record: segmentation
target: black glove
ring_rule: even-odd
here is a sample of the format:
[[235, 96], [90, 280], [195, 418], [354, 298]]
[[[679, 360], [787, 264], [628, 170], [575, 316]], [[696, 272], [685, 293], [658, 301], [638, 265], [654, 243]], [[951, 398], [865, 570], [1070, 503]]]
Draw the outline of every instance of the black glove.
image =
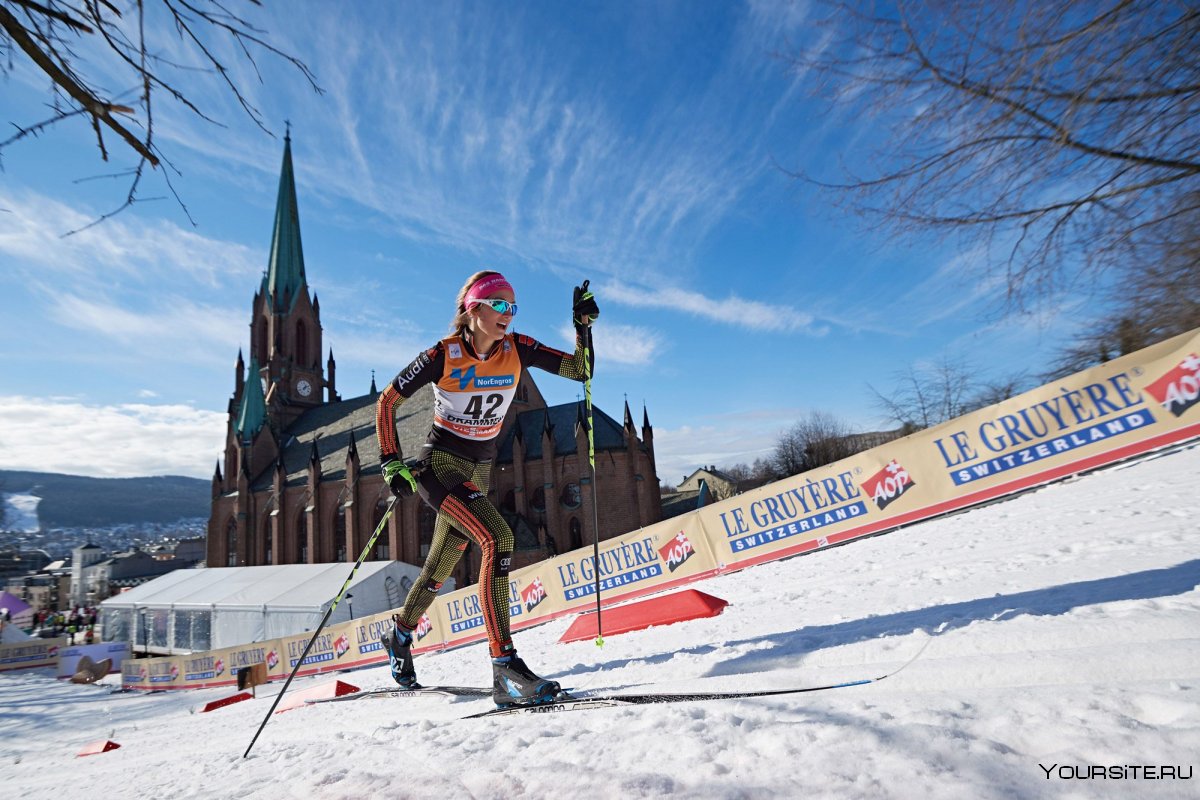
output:
[[396, 497], [402, 498], [416, 493], [417, 483], [408, 466], [398, 459], [394, 459], [382, 464], [382, 471], [385, 481]]
[[576, 325], [588, 326], [599, 316], [599, 310], [593, 294], [588, 289], [589, 281], [585, 280], [581, 286], [575, 287], [573, 295], [573, 320]]

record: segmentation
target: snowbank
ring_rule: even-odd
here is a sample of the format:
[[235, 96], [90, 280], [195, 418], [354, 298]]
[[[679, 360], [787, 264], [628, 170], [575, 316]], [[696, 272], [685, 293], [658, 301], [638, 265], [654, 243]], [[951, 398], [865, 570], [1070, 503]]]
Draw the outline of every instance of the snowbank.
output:
[[[260, 687], [258, 698], [206, 714], [193, 712], [229, 689], [159, 694], [109, 694], [110, 686], [75, 686], [36, 674], [0, 675], [4, 698], [0, 783], [22, 798], [58, 798], [67, 784], [100, 797], [293, 797], [819, 797], [950, 798], [1196, 796], [1200, 740], [1200, 544], [1195, 517], [1200, 448], [1192, 448], [1042, 489], [1020, 498], [857, 543], [705, 581], [697, 587], [732, 603], [719, 617], [612, 637], [602, 650], [587, 642], [556, 644], [570, 618], [516, 634], [518, 647], [531, 666], [580, 691], [604, 689], [651, 691], [764, 688], [876, 676], [903, 663], [928, 642], [919, 660], [882, 682], [822, 694], [462, 721], [489, 701], [372, 699], [299, 708], [271, 719], [248, 759], [242, 757], [278, 686]], [[484, 684], [489, 676], [486, 648], [475, 646], [417, 659], [418, 672], [425, 683]], [[338, 676], [364, 688], [389, 685], [386, 667]], [[84, 744], [109, 737], [122, 749], [74, 761]], [[333, 678], [322, 676], [294, 682], [292, 692]]]

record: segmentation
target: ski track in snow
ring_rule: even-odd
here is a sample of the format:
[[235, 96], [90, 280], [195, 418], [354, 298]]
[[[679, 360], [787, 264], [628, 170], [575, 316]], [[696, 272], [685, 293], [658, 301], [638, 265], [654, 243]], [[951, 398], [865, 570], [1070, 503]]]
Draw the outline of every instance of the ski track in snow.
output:
[[[273, 716], [247, 760], [243, 754], [280, 684], [259, 688], [259, 698], [205, 714], [196, 713], [206, 702], [235, 693], [227, 688], [159, 694], [109, 694], [109, 686], [76, 686], [34, 673], [0, 674], [0, 784], [11, 798], [58, 798], [64, 793], [129, 798], [601, 797], [822, 798], [1200, 797], [1200, 780], [1063, 780], [1038, 766], [1200, 765], [1200, 535], [1196, 525], [1200, 446], [1064, 482], [1000, 503], [839, 547], [694, 584], [732, 604], [718, 617], [611, 637], [602, 650], [590, 642], [557, 644], [570, 618], [516, 633], [517, 646], [534, 669], [578, 690], [680, 691], [766, 689], [877, 677], [903, 665], [928, 642], [920, 658], [883, 682], [813, 694], [464, 721], [458, 718], [491, 706], [489, 700], [374, 699], [309, 706]], [[417, 658], [418, 673], [426, 683], [487, 685], [491, 674], [484, 644]], [[391, 685], [386, 666], [335, 676], [366, 689]], [[110, 738], [122, 749], [82, 759], [73, 757], [86, 743]], [[334, 679], [328, 675], [296, 680], [289, 692]]]

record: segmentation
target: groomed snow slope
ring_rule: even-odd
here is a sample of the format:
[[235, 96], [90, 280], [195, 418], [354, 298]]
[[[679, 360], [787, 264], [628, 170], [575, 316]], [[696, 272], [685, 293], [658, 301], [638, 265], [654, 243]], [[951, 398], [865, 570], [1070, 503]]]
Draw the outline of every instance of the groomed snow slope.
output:
[[[591, 643], [557, 644], [570, 618], [516, 634], [518, 648], [533, 668], [579, 690], [681, 691], [768, 688], [875, 677], [900, 666], [929, 643], [916, 661], [885, 681], [815, 694], [463, 721], [458, 718], [490, 706], [490, 700], [376, 699], [311, 706], [273, 716], [248, 759], [241, 758], [278, 687], [261, 687], [258, 699], [200, 715], [198, 708], [232, 690], [110, 695], [108, 686], [76, 686], [31, 673], [0, 675], [0, 783], [13, 798], [108, 797], [178, 798], [559, 797], [845, 797], [849, 798], [1200, 797], [1200, 578], [1200, 448], [1193, 447], [1042, 489], [1010, 501], [795, 559], [705, 581], [696, 587], [732, 603], [720, 617], [612, 637], [602, 650]], [[422, 682], [484, 685], [490, 678], [486, 648], [477, 645], [417, 659]], [[365, 689], [390, 685], [386, 667], [338, 676]], [[73, 757], [86, 743], [109, 737], [122, 749], [80, 760]], [[1126, 766], [1175, 766], [1192, 779], [1151, 778]], [[1062, 777], [1109, 766], [1104, 780]], [[293, 691], [333, 679], [320, 676], [294, 682]]]

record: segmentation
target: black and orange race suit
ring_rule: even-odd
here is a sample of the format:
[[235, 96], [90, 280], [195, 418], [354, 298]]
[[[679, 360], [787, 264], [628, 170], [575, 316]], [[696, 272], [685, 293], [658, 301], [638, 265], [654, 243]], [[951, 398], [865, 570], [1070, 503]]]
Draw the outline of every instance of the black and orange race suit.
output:
[[508, 577], [514, 543], [513, 532], [487, 496], [492, 466], [505, 416], [516, 394], [523, 368], [535, 367], [573, 380], [584, 381], [592, 368], [588, 329], [578, 328], [573, 355], [551, 348], [521, 334], [506, 334], [484, 357], [476, 353], [464, 335], [452, 335], [419, 355], [379, 395], [376, 419], [382, 464], [401, 457], [394, 421], [397, 409], [422, 386], [434, 384], [434, 420], [420, 459], [418, 493], [437, 513], [432, 543], [420, 576], [409, 593], [398, 619], [400, 625], [412, 631], [463, 554], [470, 539], [481, 548], [479, 595], [491, 652], [496, 658], [514, 651], [509, 630]]

